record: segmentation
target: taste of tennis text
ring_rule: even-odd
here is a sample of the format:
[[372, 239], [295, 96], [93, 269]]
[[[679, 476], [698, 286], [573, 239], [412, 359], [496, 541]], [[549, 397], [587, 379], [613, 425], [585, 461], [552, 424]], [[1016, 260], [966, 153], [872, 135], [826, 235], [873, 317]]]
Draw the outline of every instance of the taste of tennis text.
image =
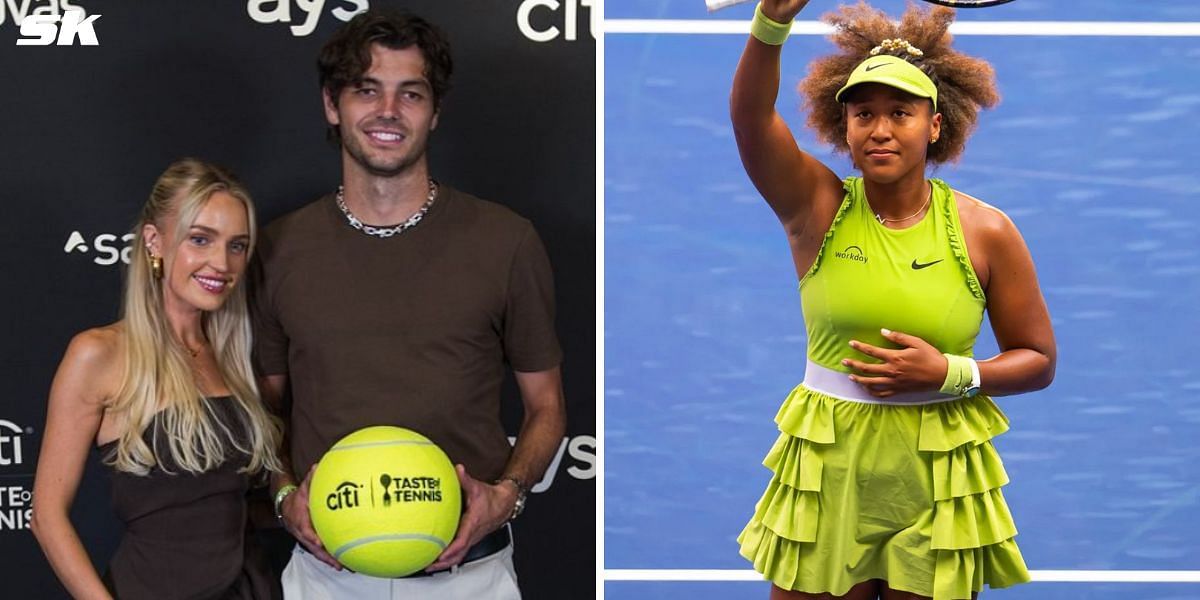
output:
[[439, 478], [422, 476], [416, 477], [395, 477], [387, 475], [380, 475], [380, 481], [384, 488], [383, 502], [386, 507], [392, 502], [442, 502], [441, 482]]
[[[441, 479], [434, 477], [394, 477], [386, 474], [379, 477], [383, 495], [381, 499], [384, 506], [389, 506], [393, 503], [434, 502], [442, 502]], [[347, 481], [341, 483], [326, 498], [326, 505], [331, 511], [361, 506], [359, 491], [365, 486]]]

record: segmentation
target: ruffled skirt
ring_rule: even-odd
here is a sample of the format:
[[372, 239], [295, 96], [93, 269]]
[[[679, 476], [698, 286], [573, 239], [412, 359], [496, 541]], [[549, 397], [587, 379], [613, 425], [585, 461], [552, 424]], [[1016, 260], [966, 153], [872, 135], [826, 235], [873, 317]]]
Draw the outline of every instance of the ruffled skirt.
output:
[[944, 600], [968, 599], [986, 584], [994, 589], [1029, 581], [1029, 574], [1015, 542], [1016, 529], [1000, 488], [1008, 483], [1008, 476], [990, 440], [1008, 429], [1008, 420], [991, 399], [983, 396], [925, 405], [882, 405], [839, 400], [800, 386], [787, 397], [776, 418], [781, 434], [763, 462], [774, 474], [748, 525], [738, 537], [741, 555], [754, 563], [754, 568], [782, 589], [843, 595], [855, 584], [874, 579], [886, 580], [891, 588]]

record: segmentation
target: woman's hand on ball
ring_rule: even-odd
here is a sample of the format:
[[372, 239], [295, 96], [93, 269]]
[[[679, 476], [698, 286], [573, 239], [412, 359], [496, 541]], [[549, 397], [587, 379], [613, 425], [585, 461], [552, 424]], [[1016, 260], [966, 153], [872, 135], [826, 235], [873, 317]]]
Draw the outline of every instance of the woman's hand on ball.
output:
[[513, 486], [505, 484], [492, 485], [476, 479], [467, 474], [463, 465], [459, 464], [455, 466], [466, 505], [465, 511], [462, 516], [455, 537], [426, 571], [439, 571], [458, 565], [463, 561], [469, 548], [480, 541], [483, 537], [505, 524], [513, 509], [516, 498]]
[[281, 513], [284, 526], [304, 547], [312, 555], [323, 562], [340, 571], [344, 568], [335, 558], [326, 551], [314, 529], [309, 511], [309, 500], [310, 483], [317, 464], [314, 464], [309, 470], [301, 484], [296, 491], [286, 496], [281, 504]]

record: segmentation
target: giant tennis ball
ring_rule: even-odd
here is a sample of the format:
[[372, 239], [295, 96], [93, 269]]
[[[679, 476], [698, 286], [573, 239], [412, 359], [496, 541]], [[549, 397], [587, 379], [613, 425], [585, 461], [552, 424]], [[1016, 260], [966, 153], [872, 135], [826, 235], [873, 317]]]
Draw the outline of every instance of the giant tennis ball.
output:
[[372, 426], [355, 431], [338, 441], [320, 460], [310, 482], [309, 507], [314, 527], [326, 550], [344, 565], [356, 572], [378, 577], [401, 577], [424, 569], [444, 550], [457, 531], [461, 509], [461, 489], [453, 466], [443, 451], [427, 438], [411, 430], [392, 426]]

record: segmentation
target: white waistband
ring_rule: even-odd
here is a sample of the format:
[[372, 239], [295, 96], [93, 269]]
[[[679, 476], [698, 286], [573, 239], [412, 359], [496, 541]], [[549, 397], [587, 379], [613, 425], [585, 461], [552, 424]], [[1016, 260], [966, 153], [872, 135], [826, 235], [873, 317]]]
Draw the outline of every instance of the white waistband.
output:
[[878, 398], [873, 396], [862, 386], [849, 379], [848, 374], [824, 367], [808, 359], [803, 385], [810, 390], [842, 400], [872, 404], [899, 405], [913, 405], [930, 404], [956, 400], [957, 397], [943, 394], [937, 391], [900, 393], [886, 398]]

